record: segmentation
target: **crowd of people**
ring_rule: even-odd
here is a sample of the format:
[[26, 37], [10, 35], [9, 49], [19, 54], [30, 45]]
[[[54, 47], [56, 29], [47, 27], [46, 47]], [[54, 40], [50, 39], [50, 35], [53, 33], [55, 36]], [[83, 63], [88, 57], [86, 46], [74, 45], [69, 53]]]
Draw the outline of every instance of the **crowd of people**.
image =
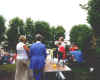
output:
[[15, 64], [15, 62], [17, 54], [15, 53], [11, 54], [7, 52], [6, 52], [2, 49], [0, 49], [0, 65], [5, 64]]
[[77, 44], [73, 44], [69, 46], [68, 47], [64, 41], [64, 37], [60, 36], [62, 37], [58, 37], [60, 38], [56, 41], [55, 40], [56, 49], [51, 49], [52, 52], [50, 52], [49, 50], [50, 55], [52, 53], [53, 59], [56, 58], [58, 58], [58, 64], [60, 64], [60, 60], [63, 60], [63, 64], [65, 64], [67, 62], [73, 62], [82, 63], [83, 61], [83, 54], [78, 45]]
[[[35, 37], [35, 41], [37, 41], [33, 43], [30, 47], [29, 49], [25, 43], [26, 43], [26, 37], [23, 35], [22, 34], [19, 38], [19, 42], [16, 47], [17, 52], [16, 63], [16, 69], [15, 80], [29, 80], [29, 69], [32, 70], [33, 74], [33, 78], [35, 78], [35, 80], [44, 80], [44, 76], [43, 78], [44, 72], [44, 67], [46, 62], [44, 61], [46, 61], [47, 53], [46, 45], [43, 42], [42, 44], [43, 36], [41, 34], [37, 34]], [[56, 57], [58, 60], [57, 64], [60, 64], [60, 60], [64, 61], [63, 62], [63, 66], [65, 63], [65, 61], [68, 57], [66, 49], [66, 44], [64, 42], [64, 37], [61, 36], [55, 43], [56, 47], [55, 51], [50, 51], [50, 53], [53, 59], [54, 58]], [[73, 58], [77, 60], [78, 63], [79, 61], [79, 63], [83, 61], [82, 56], [82, 52], [80, 51], [78, 46], [77, 45], [73, 45], [70, 49], [69, 47], [69, 54], [70, 54], [72, 58], [73, 60]], [[30, 62], [29, 64], [28, 66], [28, 62]]]
[[[22, 34], [19, 38], [19, 41], [16, 46], [16, 50], [17, 52], [12, 56], [9, 54], [8, 53], [4, 54], [0, 54], [0, 63], [3, 64], [12, 64], [16, 62], [16, 67], [15, 80], [29, 80], [29, 75], [30, 69], [33, 73], [33, 78], [35, 78], [35, 80], [44, 80], [44, 76], [43, 78], [44, 73], [44, 69], [46, 58], [48, 54], [47, 53], [47, 49], [45, 44], [43, 42], [42, 44], [43, 36], [40, 34], [36, 34], [35, 38], [35, 42], [30, 46], [30, 48], [25, 44], [26, 42], [26, 37], [23, 35]], [[73, 61], [75, 60], [79, 63], [83, 62], [82, 53], [83, 52], [79, 49], [78, 45], [72, 45], [69, 49], [68, 47], [69, 51], [66, 51], [66, 45], [64, 41], [64, 37], [62, 35], [56, 42], [55, 40], [55, 44], [56, 48], [53, 50], [54, 49], [50, 49], [49, 54], [50, 56], [51, 54], [52, 59], [56, 58], [58, 59], [57, 64], [60, 65], [62, 60], [63, 65], [65, 65], [66, 61], [70, 60], [69, 59]]]

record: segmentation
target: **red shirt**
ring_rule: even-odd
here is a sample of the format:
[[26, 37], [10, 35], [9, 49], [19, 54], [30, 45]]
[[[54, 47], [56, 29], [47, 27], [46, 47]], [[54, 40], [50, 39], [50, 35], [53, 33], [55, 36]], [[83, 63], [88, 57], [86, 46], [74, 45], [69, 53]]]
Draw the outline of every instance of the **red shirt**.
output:
[[65, 59], [66, 57], [66, 51], [64, 47], [65, 46], [60, 46], [58, 51], [62, 53], [63, 54], [62, 58]]

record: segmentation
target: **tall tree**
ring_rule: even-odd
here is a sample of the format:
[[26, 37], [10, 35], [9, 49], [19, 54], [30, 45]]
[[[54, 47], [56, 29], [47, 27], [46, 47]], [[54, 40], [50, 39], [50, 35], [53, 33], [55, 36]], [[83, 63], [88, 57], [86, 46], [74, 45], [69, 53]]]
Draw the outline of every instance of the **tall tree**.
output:
[[43, 35], [44, 37], [44, 41], [47, 46], [48, 47], [49, 47], [50, 35], [50, 27], [48, 23], [49, 22], [41, 21], [36, 21], [35, 24], [35, 34], [39, 33]]
[[65, 28], [64, 30], [63, 26], [59, 26], [61, 25], [57, 26], [56, 31], [56, 35], [55, 33], [56, 39], [56, 40], [61, 36], [65, 37]]
[[35, 32], [35, 25], [32, 19], [31, 18], [27, 18], [25, 24], [25, 34], [29, 43], [33, 43], [32, 42], [34, 38]]
[[3, 16], [0, 16], [0, 42], [3, 41], [5, 32], [6, 27], [5, 26], [5, 20]]
[[76, 25], [72, 27], [70, 34], [70, 39], [71, 43], [73, 43], [78, 44], [81, 50], [85, 50], [83, 49], [86, 48], [87, 45], [89, 48], [89, 44], [88, 44], [91, 37], [93, 33], [93, 31], [91, 27], [90, 29], [87, 25], [83, 24], [78, 24], [80, 25]]
[[50, 28], [51, 36], [51, 41], [55, 41], [56, 39], [56, 28], [54, 26]]
[[96, 39], [96, 49], [98, 49], [99, 51], [100, 54], [100, 49], [99, 50], [100, 47], [100, 29], [99, 31], [100, 25], [100, 0], [89, 0], [88, 3], [88, 21], [93, 28], [95, 33]]
[[46, 41], [50, 40], [50, 36], [49, 38], [50, 34], [50, 27], [48, 23], [44, 21], [36, 21], [35, 24], [35, 34], [38, 33], [42, 33], [40, 34], [44, 35]]
[[88, 21], [93, 28], [95, 30], [96, 34], [100, 34], [100, 29], [99, 31], [100, 25], [100, 0], [89, 0], [88, 5]]
[[15, 18], [13, 18], [13, 19], [9, 21], [9, 28], [7, 33], [8, 39], [8, 44], [9, 48], [14, 49], [15, 51], [16, 43], [17, 45], [19, 35], [24, 35], [25, 34], [24, 31], [24, 25], [23, 20], [17, 17]]
[[53, 27], [50, 27], [50, 34], [49, 38], [50, 36], [49, 44], [52, 49], [54, 46], [54, 42], [56, 39], [56, 30], [55, 26], [51, 26]]

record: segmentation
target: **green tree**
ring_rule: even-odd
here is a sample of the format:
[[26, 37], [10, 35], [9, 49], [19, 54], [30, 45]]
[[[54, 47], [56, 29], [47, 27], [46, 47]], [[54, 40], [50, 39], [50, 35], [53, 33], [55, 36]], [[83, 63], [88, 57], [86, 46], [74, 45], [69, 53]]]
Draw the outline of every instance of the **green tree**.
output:
[[89, 48], [88, 42], [89, 44], [88, 40], [89, 41], [93, 33], [93, 31], [91, 27], [90, 29], [87, 25], [83, 24], [78, 24], [80, 25], [76, 25], [72, 27], [70, 34], [70, 39], [71, 43], [75, 43], [75, 44], [79, 45], [80, 49], [83, 50], [84, 50], [84, 47], [85, 49], [87, 45]]
[[100, 25], [100, 0], [89, 0], [88, 3], [88, 22], [93, 28], [95, 33], [96, 41], [96, 48], [98, 51], [99, 54], [100, 52], [100, 48], [99, 50], [100, 46], [100, 29], [99, 31]]
[[93, 28], [95, 30], [96, 34], [100, 34], [100, 29], [99, 31], [100, 25], [100, 0], [89, 0], [88, 5], [88, 21]]
[[5, 20], [3, 16], [0, 16], [0, 42], [4, 40], [4, 36], [6, 28], [5, 25]]
[[56, 37], [56, 28], [54, 26], [50, 28], [51, 40], [51, 41], [55, 41]]
[[35, 24], [35, 34], [38, 33], [42, 34], [45, 38], [44, 40], [49, 41], [50, 39], [49, 35], [50, 37], [50, 27], [48, 23], [44, 21], [36, 21]]
[[27, 40], [29, 43], [33, 43], [32, 42], [34, 38], [35, 32], [35, 25], [32, 19], [31, 18], [27, 18], [25, 24], [25, 34], [27, 38]]
[[53, 27], [50, 27], [50, 39], [49, 43], [51, 44], [49, 44], [52, 49], [54, 46], [54, 42], [56, 39], [56, 30], [55, 26], [51, 26]]
[[23, 20], [17, 17], [15, 18], [13, 18], [13, 19], [9, 21], [9, 28], [7, 32], [8, 40], [8, 44], [9, 48], [15, 50], [16, 44], [17, 44], [19, 35], [24, 35], [25, 34], [24, 29], [24, 25]]
[[50, 27], [48, 23], [44, 21], [36, 21], [35, 24], [35, 34], [39, 33], [43, 35], [44, 37], [44, 41], [47, 45], [47, 47], [49, 47], [50, 35]]
[[65, 28], [64, 30], [63, 26], [57, 26], [56, 31], [56, 35], [55, 33], [56, 39], [56, 40], [61, 36], [65, 37]]
[[50, 43], [51, 47], [55, 47], [54, 42], [54, 41], [59, 40], [57, 39], [61, 36], [65, 37], [65, 29], [61, 26], [54, 27], [54, 26], [50, 28], [50, 37], [49, 35], [50, 39]]

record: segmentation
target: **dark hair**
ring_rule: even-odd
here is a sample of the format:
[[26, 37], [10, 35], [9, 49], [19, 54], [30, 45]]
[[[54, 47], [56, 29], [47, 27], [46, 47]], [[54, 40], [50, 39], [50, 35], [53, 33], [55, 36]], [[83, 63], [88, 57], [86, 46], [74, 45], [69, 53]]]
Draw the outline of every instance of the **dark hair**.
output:
[[58, 45], [61, 45], [61, 42], [58, 42]]
[[35, 40], [38, 41], [42, 41], [43, 40], [43, 36], [40, 34], [36, 34], [35, 36]]
[[61, 36], [58, 38], [62, 41], [64, 41], [64, 37], [62, 36]]

